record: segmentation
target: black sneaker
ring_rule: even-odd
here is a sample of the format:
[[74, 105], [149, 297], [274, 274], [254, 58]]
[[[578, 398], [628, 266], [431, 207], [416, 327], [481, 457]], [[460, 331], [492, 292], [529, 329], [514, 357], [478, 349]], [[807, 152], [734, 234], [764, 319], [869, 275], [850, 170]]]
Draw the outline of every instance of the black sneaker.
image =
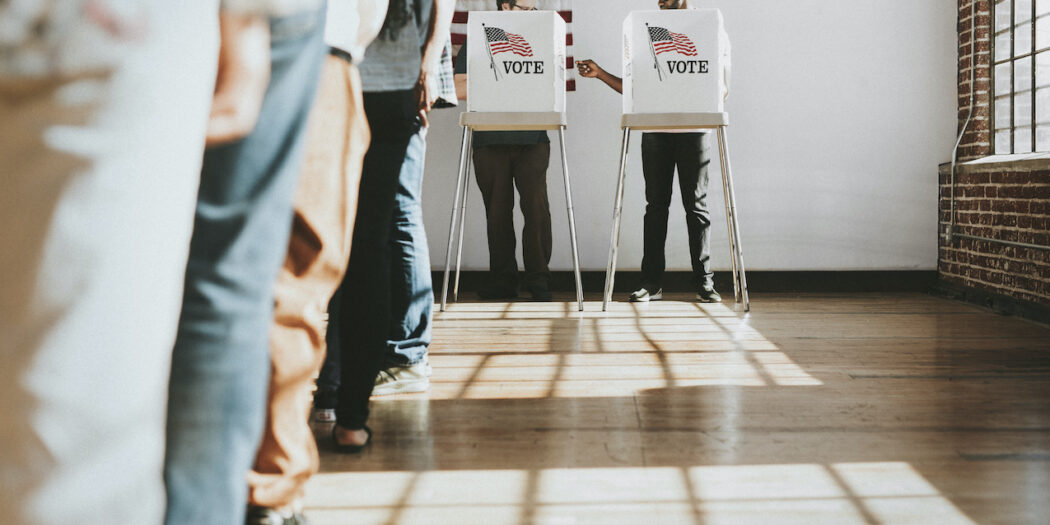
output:
[[662, 288], [656, 288], [653, 292], [649, 286], [644, 286], [631, 294], [629, 300], [631, 302], [645, 302], [661, 300], [662, 298]]
[[246, 514], [245, 525], [308, 525], [309, 523], [303, 514], [299, 512], [295, 512], [287, 516], [272, 508], [257, 506], [249, 506]]
[[334, 422], [336, 419], [336, 409], [338, 405], [338, 391], [336, 390], [318, 388], [314, 393], [313, 406], [315, 420], [319, 422]]
[[481, 299], [486, 300], [509, 299], [513, 299], [518, 297], [517, 291], [512, 289], [499, 287], [485, 287], [478, 291], [478, 295]]
[[696, 300], [702, 303], [720, 303], [722, 299], [719, 293], [712, 286], [708, 285], [700, 288], [696, 295]]

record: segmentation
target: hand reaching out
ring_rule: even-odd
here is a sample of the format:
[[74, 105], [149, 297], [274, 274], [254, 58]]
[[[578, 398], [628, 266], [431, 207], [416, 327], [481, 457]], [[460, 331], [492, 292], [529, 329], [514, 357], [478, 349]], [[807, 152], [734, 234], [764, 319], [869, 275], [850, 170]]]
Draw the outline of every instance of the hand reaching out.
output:
[[595, 78], [599, 76], [600, 72], [603, 72], [602, 68], [596, 64], [593, 60], [577, 60], [576, 63], [579, 74], [584, 77], [591, 78]]
[[615, 91], [622, 93], [622, 80], [618, 77], [607, 72], [599, 66], [592, 60], [577, 60], [576, 63], [579, 74], [583, 77], [588, 78], [597, 78], [605, 83]]

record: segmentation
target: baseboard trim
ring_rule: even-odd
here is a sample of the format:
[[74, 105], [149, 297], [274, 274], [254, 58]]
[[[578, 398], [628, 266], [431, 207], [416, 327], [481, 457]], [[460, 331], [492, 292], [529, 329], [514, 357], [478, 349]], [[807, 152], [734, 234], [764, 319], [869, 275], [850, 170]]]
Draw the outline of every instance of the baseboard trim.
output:
[[1000, 314], [1023, 318], [1044, 324], [1050, 325], [1050, 305], [1046, 305], [1029, 301], [1022, 300], [1001, 294], [987, 291], [942, 280], [938, 280], [935, 293], [940, 296], [976, 305], [993, 311]]
[[[790, 293], [867, 292], [930, 292], [937, 288], [938, 275], [936, 271], [905, 270], [901, 271], [748, 271], [746, 275], [750, 292]], [[691, 272], [683, 271], [665, 272], [663, 287], [666, 292], [694, 292]], [[626, 293], [634, 290], [641, 283], [641, 274], [637, 271], [617, 271], [614, 293]], [[583, 271], [581, 275], [584, 291], [588, 293], [601, 293], [604, 288], [605, 271]], [[486, 271], [463, 271], [460, 280], [460, 291], [469, 293], [477, 291], [483, 285]], [[572, 271], [555, 271], [552, 275], [551, 287], [553, 291], [574, 291], [574, 280]], [[714, 272], [715, 287], [724, 293], [732, 291], [731, 272]], [[440, 294], [443, 271], [434, 271], [435, 294]]]

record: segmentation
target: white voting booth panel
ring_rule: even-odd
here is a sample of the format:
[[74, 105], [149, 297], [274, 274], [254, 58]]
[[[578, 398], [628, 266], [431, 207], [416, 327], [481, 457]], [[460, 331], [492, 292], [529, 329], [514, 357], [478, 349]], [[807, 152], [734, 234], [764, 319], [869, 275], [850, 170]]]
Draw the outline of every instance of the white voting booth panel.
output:
[[634, 11], [624, 21], [623, 113], [720, 113], [724, 111], [723, 103], [726, 86], [725, 68], [728, 64], [729, 47], [721, 13], [719, 9]]
[[735, 194], [730, 163], [727, 131], [728, 117], [724, 110], [724, 101], [728, 93], [730, 59], [729, 39], [725, 32], [721, 12], [716, 9], [687, 10], [634, 11], [624, 20], [623, 130], [612, 232], [602, 310], [607, 311], [614, 287], [630, 137], [632, 131], [679, 130], [714, 130], [717, 136], [730, 244], [735, 301], [743, 303], [744, 311], [750, 311]]
[[566, 32], [564, 20], [554, 11], [524, 12], [475, 11], [470, 13], [468, 24], [467, 53], [468, 64], [467, 109], [472, 112], [564, 112], [566, 101], [566, 56], [565, 52]]

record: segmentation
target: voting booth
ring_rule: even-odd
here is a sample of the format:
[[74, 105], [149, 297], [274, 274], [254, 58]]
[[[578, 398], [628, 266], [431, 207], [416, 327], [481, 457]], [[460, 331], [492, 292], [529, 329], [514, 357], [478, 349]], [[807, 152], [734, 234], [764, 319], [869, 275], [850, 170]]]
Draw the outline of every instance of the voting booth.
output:
[[623, 77], [623, 113], [720, 113], [724, 111], [723, 102], [728, 90], [729, 42], [725, 31], [721, 12], [717, 9], [690, 10], [633, 11], [623, 23], [624, 54]]
[[440, 309], [445, 312], [448, 294], [454, 242], [458, 235], [452, 300], [458, 300], [459, 279], [462, 257], [466, 207], [469, 185], [466, 181], [471, 165], [473, 132], [481, 131], [557, 130], [559, 140], [578, 308], [583, 311], [583, 296], [576, 231], [565, 143], [566, 115], [566, 29], [564, 19], [555, 11], [470, 11], [467, 23], [467, 111], [461, 114], [460, 122], [463, 130], [459, 169], [448, 240]]
[[623, 131], [613, 224], [603, 301], [603, 311], [607, 310], [613, 291], [619, 241], [626, 170], [631, 131], [668, 132], [692, 132], [715, 131], [717, 136], [730, 247], [735, 300], [743, 305], [746, 312], [750, 309], [737, 209], [729, 155], [728, 136], [729, 117], [724, 108], [729, 82], [730, 46], [720, 11], [716, 9], [633, 11], [625, 20], [623, 26], [624, 61], [623, 66], [623, 112], [621, 127]]
[[471, 12], [468, 19], [467, 58], [468, 62], [467, 109], [473, 112], [564, 112], [566, 101], [566, 27], [561, 15], [552, 11], [496, 11], [492, 12]]

